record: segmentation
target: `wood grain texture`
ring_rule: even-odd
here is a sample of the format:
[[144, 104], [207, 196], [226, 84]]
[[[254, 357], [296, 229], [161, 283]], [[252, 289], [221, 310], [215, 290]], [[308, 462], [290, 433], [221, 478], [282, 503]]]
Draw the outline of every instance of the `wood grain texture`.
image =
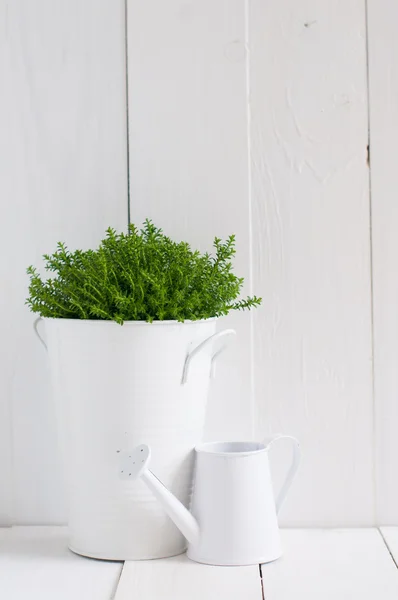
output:
[[398, 569], [398, 527], [381, 527], [381, 533], [387, 546], [390, 553]]
[[217, 600], [221, 599], [236, 600], [262, 600], [261, 581], [258, 566], [248, 567], [215, 567], [192, 562], [183, 555], [174, 558], [149, 561], [126, 562], [114, 600], [129, 600], [134, 597], [143, 600], [187, 600]]
[[[2, 366], [0, 381], [0, 491], [0, 525], [11, 525], [13, 518], [13, 487], [12, 452], [11, 397], [10, 390], [11, 378], [4, 376]], [[7, 334], [12, 335], [12, 323], [9, 323], [8, 332], [4, 332], [5, 323], [9, 320], [9, 316], [3, 312], [10, 307], [10, 298], [7, 299], [6, 293], [10, 294], [10, 288], [13, 283], [12, 278], [12, 269], [9, 265], [9, 255], [7, 227], [4, 227], [0, 249], [2, 256], [0, 260], [0, 273], [3, 283], [3, 292], [0, 296], [2, 339], [0, 346], [0, 364], [5, 366], [5, 373], [12, 368], [12, 362], [9, 358], [9, 340]], [[4, 125], [8, 118], [8, 104], [11, 99], [7, 93], [7, 86], [3, 84], [8, 81], [10, 65], [7, 59], [7, 23], [8, 3], [4, 0], [0, 0], [0, 79], [3, 83], [0, 98], [0, 124]], [[0, 186], [1, 198], [0, 207], [3, 223], [8, 222], [3, 219], [9, 215], [10, 207], [7, 201], [8, 186], [3, 187], [7, 170], [6, 158], [9, 152], [10, 136], [4, 135], [7, 128], [2, 127], [3, 135], [0, 135]]]
[[373, 600], [378, 597], [387, 600], [395, 600], [398, 596], [398, 572], [386, 548], [382, 538], [376, 529], [354, 530], [290, 530], [283, 531], [284, 557], [274, 563], [262, 566], [264, 597], [274, 600], [289, 600], [293, 598], [304, 598], [308, 600]]
[[19, 600], [26, 598], [33, 600], [111, 600], [114, 596], [122, 568], [122, 563], [88, 560], [74, 554], [68, 550], [66, 529], [62, 527], [18, 527], [0, 530], [0, 597], [5, 600]]
[[[250, 288], [249, 197], [248, 190], [247, 121], [245, 26], [244, 2], [240, 0], [201, 1], [187, 0], [171, 0], [165, 3], [154, 0], [128, 0], [128, 70], [129, 92], [130, 190], [131, 219], [138, 224], [149, 216], [171, 236], [186, 240], [203, 251], [211, 249], [214, 236], [225, 237], [234, 232], [237, 236], [236, 272], [246, 277], [245, 294]], [[209, 404], [207, 435], [209, 439], [247, 437], [252, 433], [253, 413], [250, 368], [250, 317], [246, 312], [223, 319], [218, 328], [235, 327], [238, 333], [237, 339], [219, 361]]]
[[[257, 412], [257, 436], [272, 431], [296, 435], [302, 443], [303, 460], [300, 474], [282, 512], [282, 524], [301, 525], [371, 524], [374, 518], [373, 484], [370, 265], [368, 169], [366, 161], [367, 127], [365, 12], [362, 0], [349, 0], [264, 3], [260, 0], [249, 0], [251, 146], [253, 259], [253, 289], [265, 298], [263, 308], [253, 313], [254, 374]], [[285, 458], [282, 452], [274, 457], [276, 470], [281, 474]]]
[[398, 271], [397, 267], [398, 245], [398, 205], [396, 197], [396, 137], [398, 129], [398, 45], [395, 25], [398, 18], [398, 5], [392, 0], [368, 0], [369, 87], [372, 218], [373, 275], [374, 347], [374, 377], [376, 432], [377, 500], [378, 523], [389, 525], [398, 524], [398, 401]]
[[[98, 243], [108, 225], [125, 228], [127, 224], [127, 178], [124, 27], [124, 0], [78, 1], [49, 0], [1, 2], [1, 55], [2, 91], [0, 97], [0, 187], [3, 230], [0, 242], [0, 277], [6, 293], [1, 294], [0, 324], [2, 333], [0, 372], [0, 456], [3, 452], [4, 403], [11, 402], [12, 412], [14, 507], [14, 523], [57, 523], [66, 520], [60, 463], [57, 447], [54, 411], [49, 392], [49, 376], [45, 351], [35, 338], [32, 329], [33, 317], [24, 305], [28, 280], [24, 270], [30, 264], [40, 265], [42, 253], [54, 250], [57, 240], [66, 240], [71, 247], [89, 247]], [[0, 483], [4, 480], [2, 462], [0, 466]]]

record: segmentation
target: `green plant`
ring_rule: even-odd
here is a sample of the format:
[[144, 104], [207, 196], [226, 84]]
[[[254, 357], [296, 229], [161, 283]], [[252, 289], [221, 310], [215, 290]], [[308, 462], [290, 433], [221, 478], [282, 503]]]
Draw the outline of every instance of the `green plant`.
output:
[[26, 302], [32, 311], [44, 317], [80, 319], [96, 319], [113, 320], [121, 324], [127, 320], [139, 320], [151, 322], [155, 320], [196, 320], [225, 315], [233, 309], [249, 309], [260, 304], [262, 300], [254, 296], [237, 301], [244, 279], [233, 275], [231, 259], [235, 253], [235, 236], [231, 235], [225, 242], [214, 238], [215, 255], [192, 250], [187, 242], [174, 242], [150, 221], [146, 220], [140, 232], [132, 223], [127, 234], [117, 233], [114, 229], [108, 228], [106, 237], [96, 250], [70, 252], [63, 243], [58, 243], [56, 253], [44, 256], [46, 270], [54, 274], [44, 281], [32, 265], [26, 270], [30, 276], [29, 295]]

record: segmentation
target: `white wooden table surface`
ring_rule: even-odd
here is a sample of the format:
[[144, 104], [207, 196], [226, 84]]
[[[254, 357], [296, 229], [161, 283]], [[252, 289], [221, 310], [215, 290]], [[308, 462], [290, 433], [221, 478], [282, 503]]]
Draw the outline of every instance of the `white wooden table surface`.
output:
[[285, 553], [283, 559], [267, 565], [235, 568], [206, 566], [193, 563], [183, 556], [163, 560], [121, 563], [90, 560], [75, 555], [67, 550], [67, 530], [62, 527], [18, 527], [10, 529], [0, 529], [0, 600], [139, 600], [220, 600], [224, 599], [233, 600], [320, 600], [398, 600], [398, 528], [327, 530], [282, 530]]

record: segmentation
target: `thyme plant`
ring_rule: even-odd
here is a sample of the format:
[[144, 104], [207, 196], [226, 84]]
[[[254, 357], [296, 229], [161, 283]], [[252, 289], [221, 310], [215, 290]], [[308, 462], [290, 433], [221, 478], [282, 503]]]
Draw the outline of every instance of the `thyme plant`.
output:
[[113, 320], [120, 324], [128, 320], [152, 321], [157, 320], [175, 320], [179, 321], [205, 319], [228, 314], [232, 310], [250, 309], [260, 304], [262, 300], [255, 296], [244, 299], [238, 299], [244, 281], [233, 273], [231, 260], [235, 253], [235, 236], [231, 235], [225, 242], [218, 238], [214, 240], [215, 255], [192, 250], [187, 242], [174, 242], [150, 221], [146, 220], [140, 231], [131, 223], [128, 233], [117, 233], [113, 228], [108, 228], [104, 239], [96, 250], [77, 250], [71, 253], [63, 243], [58, 243], [56, 252], [44, 255], [46, 270], [53, 274], [44, 280], [32, 265], [26, 270], [30, 277], [29, 296], [26, 302], [32, 311], [44, 317], [72, 319], [88, 319]]

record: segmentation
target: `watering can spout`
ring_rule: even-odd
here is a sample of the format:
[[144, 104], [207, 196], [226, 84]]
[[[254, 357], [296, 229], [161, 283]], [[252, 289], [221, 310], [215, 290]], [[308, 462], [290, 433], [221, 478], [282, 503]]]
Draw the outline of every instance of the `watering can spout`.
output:
[[148, 463], [150, 459], [150, 448], [146, 445], [140, 445], [133, 450], [123, 453], [121, 457], [120, 478], [127, 480], [133, 480], [140, 477], [145, 483], [162, 506], [165, 511], [175, 524], [190, 544], [197, 544], [199, 540], [200, 534], [199, 526], [196, 520], [190, 512], [164, 485], [148, 468]]
[[175, 524], [190, 544], [198, 544], [200, 533], [198, 524], [196, 520], [186, 507], [174, 496], [152, 472], [148, 470], [142, 474], [142, 479], [150, 489], [154, 495], [161, 504], [165, 511]]

